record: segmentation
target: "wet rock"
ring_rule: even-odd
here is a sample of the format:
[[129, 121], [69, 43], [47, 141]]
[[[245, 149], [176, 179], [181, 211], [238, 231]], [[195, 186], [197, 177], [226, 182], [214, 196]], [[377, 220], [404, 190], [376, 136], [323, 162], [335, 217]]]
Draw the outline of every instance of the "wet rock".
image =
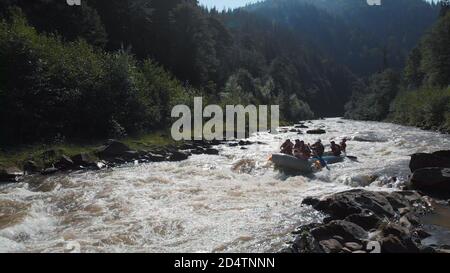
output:
[[437, 151], [433, 153], [433, 155], [438, 156], [445, 159], [450, 160], [450, 150], [444, 150], [440, 151]]
[[59, 160], [55, 163], [55, 167], [60, 170], [66, 170], [70, 169], [74, 167], [74, 163], [68, 156], [62, 155]]
[[349, 215], [361, 213], [365, 211], [369, 211], [379, 217], [385, 217], [383, 216], [391, 217], [395, 214], [394, 209], [386, 198], [386, 193], [372, 192], [358, 189], [334, 194], [321, 200], [315, 200], [312, 198], [305, 199], [304, 204], [316, 204], [312, 206], [318, 210], [324, 212], [337, 219], [344, 219]]
[[341, 244], [345, 242], [344, 238], [342, 236], [338, 236], [336, 235], [332, 237], [334, 239], [340, 242]]
[[25, 173], [28, 174], [38, 173], [40, 171], [40, 167], [38, 165], [35, 161], [30, 160], [26, 162], [23, 167]]
[[242, 140], [238, 142], [239, 146], [246, 146], [253, 145], [254, 143], [250, 141], [246, 141]]
[[409, 230], [406, 228], [399, 225], [393, 223], [389, 223], [382, 228], [382, 232], [384, 235], [385, 236], [389, 235], [393, 235], [397, 237], [406, 237], [410, 236]]
[[208, 155], [217, 155], [219, 154], [219, 150], [211, 148], [209, 148], [205, 150], [204, 153]]
[[427, 194], [443, 196], [450, 197], [450, 168], [424, 168], [415, 171], [411, 178], [411, 185], [413, 189], [419, 190]]
[[353, 252], [354, 251], [362, 250], [363, 248], [363, 246], [361, 244], [353, 242], [349, 242], [344, 244], [344, 247]]
[[340, 253], [348, 254], [352, 253], [352, 251], [345, 247], [343, 248], [342, 248]]
[[322, 253], [324, 252], [319, 243], [309, 232], [304, 232], [297, 236], [292, 244], [292, 247], [295, 253]]
[[118, 156], [122, 156], [126, 152], [131, 150], [128, 146], [121, 142], [114, 140], [110, 140], [108, 144], [100, 148], [97, 153], [98, 153], [99, 157], [104, 158], [113, 158]]
[[415, 172], [417, 170], [425, 168], [450, 168], [450, 159], [448, 155], [449, 151], [440, 151], [432, 154], [422, 153], [412, 154], [409, 166], [411, 170], [411, 172]]
[[364, 212], [362, 213], [349, 215], [349, 216], [345, 218], [345, 220], [354, 223], [358, 225], [367, 231], [378, 228], [382, 221], [380, 218], [371, 212]]
[[169, 161], [170, 161], [174, 162], [187, 160], [189, 157], [190, 156], [186, 153], [178, 151], [174, 151], [169, 157]]
[[125, 161], [122, 157], [116, 157], [112, 159], [112, 162], [116, 164], [124, 164], [126, 163], [126, 159]]
[[51, 168], [47, 168], [42, 171], [41, 174], [44, 175], [51, 175], [56, 173], [60, 170], [58, 168], [52, 167]]
[[381, 248], [383, 253], [415, 253], [419, 252], [419, 248], [409, 245], [409, 246], [403, 241], [401, 239], [394, 235], [391, 234], [381, 239], [380, 244], [381, 242]]
[[320, 247], [321, 246], [325, 253], [339, 253], [343, 247], [341, 243], [338, 241], [334, 239], [330, 239], [328, 240], [323, 240], [319, 242]]
[[325, 225], [312, 229], [311, 232], [315, 239], [320, 240], [318, 241], [326, 240], [335, 236], [341, 236], [346, 241], [351, 241], [358, 242], [368, 238], [368, 233], [364, 229], [357, 225], [353, 223], [345, 221], [340, 220], [336, 220], [329, 223]]
[[130, 161], [132, 160], [136, 160], [140, 158], [140, 153], [138, 151], [131, 150], [124, 152], [122, 155], [122, 157], [126, 160]]
[[423, 240], [423, 239], [431, 237], [432, 235], [424, 230], [423, 228], [418, 228], [414, 231], [415, 233], [415, 234], [418, 238]]
[[20, 177], [23, 176], [23, 172], [18, 169], [19, 168], [12, 167], [10, 168], [0, 169], [0, 182], [17, 182]]
[[322, 134], [326, 134], [326, 131], [322, 129], [316, 129], [312, 130], [308, 130], [307, 133], [308, 134], [313, 134], [317, 135]]
[[[414, 242], [411, 235], [412, 235], [409, 229], [394, 223], [390, 223], [381, 229], [381, 231], [384, 237], [381, 241], [384, 252], [391, 253], [396, 253], [401, 252], [399, 253], [419, 252], [419, 248], [417, 246]], [[387, 243], [385, 247], [383, 243]]]
[[95, 164], [95, 161], [92, 156], [91, 156], [87, 153], [79, 153], [81, 154], [74, 155], [71, 159], [75, 165], [80, 166], [87, 167], [92, 165]]
[[146, 155], [146, 157], [147, 157], [149, 161], [154, 162], [162, 162], [166, 160], [166, 156], [159, 154], [151, 153], [151, 152]]

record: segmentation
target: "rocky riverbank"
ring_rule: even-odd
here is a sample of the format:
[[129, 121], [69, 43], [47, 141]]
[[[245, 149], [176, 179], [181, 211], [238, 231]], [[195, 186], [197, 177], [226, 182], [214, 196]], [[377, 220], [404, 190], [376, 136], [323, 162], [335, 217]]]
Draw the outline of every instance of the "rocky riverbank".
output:
[[[283, 252], [294, 253], [437, 253], [449, 253], [449, 247], [445, 245], [424, 246], [422, 240], [431, 236], [424, 228], [420, 219], [425, 215], [433, 213], [434, 198], [448, 198], [450, 194], [450, 164], [450, 151], [441, 151], [430, 154], [414, 154], [411, 158], [410, 167], [412, 172], [409, 189], [395, 192], [376, 192], [359, 189], [333, 194], [322, 198], [311, 197], [303, 199], [302, 206], [311, 206], [325, 215], [323, 222], [310, 224], [299, 227], [293, 234], [295, 238]], [[448, 201], [440, 202], [448, 205]]]
[[[64, 154], [60, 151], [53, 149], [45, 151], [38, 156], [41, 162], [46, 163], [40, 163], [36, 160], [26, 160], [21, 167], [13, 167], [0, 169], [0, 183], [9, 183], [22, 181], [27, 175], [52, 175], [61, 172], [69, 172], [83, 170], [98, 170], [106, 168], [116, 167], [124, 164], [135, 163], [163, 162], [165, 161], [174, 162], [186, 160], [193, 155], [205, 154], [212, 155], [218, 155], [220, 151], [214, 147], [224, 143], [220, 141], [208, 141], [204, 140], [194, 141], [189, 141], [177, 144], [164, 145], [150, 150], [134, 150], [124, 143], [116, 140], [108, 140], [105, 144], [95, 149], [91, 152], [81, 153], [70, 156]], [[240, 140], [242, 141], [226, 142], [230, 146], [240, 146], [242, 150], [247, 146], [256, 143]]]

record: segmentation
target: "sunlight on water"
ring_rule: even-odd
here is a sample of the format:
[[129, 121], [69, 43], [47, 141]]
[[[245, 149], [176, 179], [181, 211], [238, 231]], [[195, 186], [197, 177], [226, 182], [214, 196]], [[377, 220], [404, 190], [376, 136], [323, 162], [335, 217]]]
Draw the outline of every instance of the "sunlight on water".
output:
[[319, 136], [286, 133], [277, 135], [259, 134], [249, 140], [263, 141], [266, 145], [253, 145], [244, 150], [239, 147], [220, 146], [221, 156], [198, 155], [179, 163], [153, 163], [98, 172], [76, 173], [45, 178], [30, 178], [29, 183], [0, 186], [0, 252], [65, 252], [70, 241], [78, 243], [82, 252], [265, 252], [280, 250], [285, 242], [290, 239], [290, 232], [299, 224], [320, 220], [321, 215], [309, 208], [301, 208], [301, 201], [306, 196], [327, 194], [359, 186], [394, 188], [403, 185], [410, 173], [408, 169], [409, 155], [416, 152], [426, 152], [450, 148], [450, 140], [448, 136], [407, 127], [383, 123], [350, 121], [338, 119], [327, 119], [305, 124], [311, 128], [324, 128], [328, 133], [319, 137], [325, 142], [334, 139], [349, 138], [349, 154], [357, 156], [359, 162], [347, 161], [332, 166], [331, 170], [318, 173], [313, 177], [290, 177], [275, 171], [268, 161], [270, 154], [277, 151], [283, 140], [302, 138], [311, 143]]

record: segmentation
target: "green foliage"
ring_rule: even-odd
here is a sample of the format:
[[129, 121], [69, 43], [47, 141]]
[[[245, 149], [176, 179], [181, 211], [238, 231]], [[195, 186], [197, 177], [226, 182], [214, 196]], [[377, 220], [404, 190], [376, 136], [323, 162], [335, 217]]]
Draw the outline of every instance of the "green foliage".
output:
[[349, 103], [346, 105], [347, 111], [345, 115], [347, 118], [365, 120], [382, 120], [386, 118], [389, 112], [390, 104], [397, 94], [399, 81], [398, 75], [393, 70], [387, 70], [381, 73], [376, 74], [371, 77], [367, 86], [361, 81], [355, 83], [354, 88], [354, 93]]
[[449, 133], [450, 131], [450, 88], [439, 89], [429, 88], [423, 88], [415, 91], [404, 91], [400, 93], [394, 101], [392, 107], [392, 112], [389, 118], [393, 121], [403, 124], [415, 126], [427, 129], [437, 130]]
[[145, 61], [141, 64], [126, 52], [108, 53], [97, 50], [82, 40], [64, 43], [59, 36], [38, 34], [36, 30], [29, 26], [21, 13], [16, 10], [10, 18], [10, 22], [0, 21], [0, 69], [1, 73], [0, 84], [0, 121], [3, 127], [9, 129], [0, 131], [0, 144], [16, 144], [50, 140], [58, 136], [70, 139], [89, 139], [128, 134], [137, 134], [166, 124], [170, 116], [169, 110], [174, 103], [186, 102], [185, 89], [165, 71], [151, 61]]

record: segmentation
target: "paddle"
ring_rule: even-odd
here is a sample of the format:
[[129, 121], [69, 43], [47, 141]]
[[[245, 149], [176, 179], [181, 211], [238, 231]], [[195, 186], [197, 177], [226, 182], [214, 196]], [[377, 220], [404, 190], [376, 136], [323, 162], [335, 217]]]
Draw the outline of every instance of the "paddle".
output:
[[358, 161], [358, 158], [355, 156], [346, 156], [347, 158], [353, 161]]
[[331, 170], [326, 162], [323, 158], [318, 156], [318, 157], [320, 161], [324, 168], [325, 167], [329, 172]]

